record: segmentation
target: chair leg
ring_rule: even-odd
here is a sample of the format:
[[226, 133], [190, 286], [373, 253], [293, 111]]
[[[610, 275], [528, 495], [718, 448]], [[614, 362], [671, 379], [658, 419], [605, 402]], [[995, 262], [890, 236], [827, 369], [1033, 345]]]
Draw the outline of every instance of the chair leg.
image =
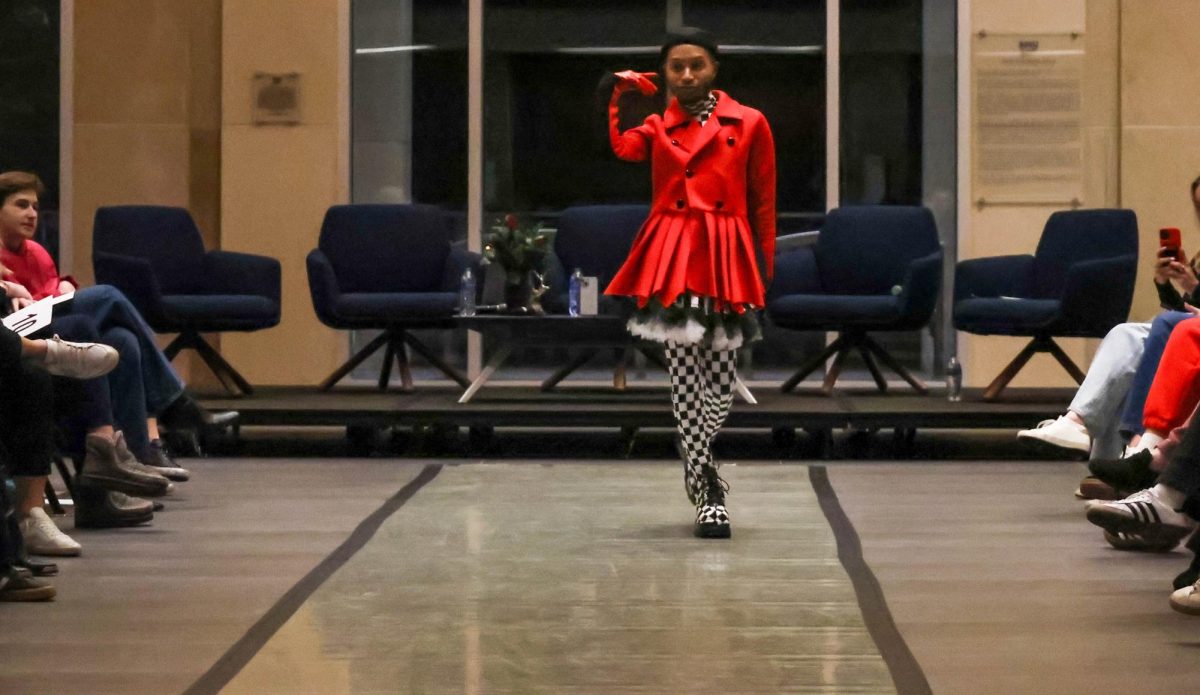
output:
[[394, 338], [389, 334], [377, 384], [378, 389], [382, 391], [386, 390], [389, 383], [396, 347]]
[[173, 360], [176, 355], [184, 349], [192, 346], [195, 337], [195, 333], [185, 332], [180, 334], [163, 349], [164, 354], [168, 360]]
[[407, 333], [402, 331], [400, 335], [394, 339], [392, 351], [395, 357], [396, 365], [401, 377], [401, 388], [402, 392], [409, 393], [413, 391], [413, 382], [406, 340], [408, 336]]
[[792, 376], [781, 385], [781, 392], [787, 393], [791, 391], [806, 377], [822, 365], [831, 356], [840, 351], [846, 340], [845, 335], [840, 335], [818, 355], [804, 363]]
[[618, 358], [613, 375], [613, 385], [616, 390], [625, 390], [627, 386], [627, 375], [628, 367], [634, 355], [634, 348], [631, 346], [616, 349]]
[[846, 340], [838, 351], [828, 372], [826, 373], [821, 390], [824, 395], [831, 396], [840, 373], [843, 364], [847, 356], [853, 347], [850, 340]]
[[558, 369], [541, 383], [541, 389], [544, 393], [553, 390], [560, 382], [587, 362], [598, 353], [598, 349], [588, 349], [578, 355], [565, 365]]
[[888, 388], [887, 382], [882, 375], [869, 348], [864, 344], [858, 344], [858, 350], [878, 389], [882, 393], [886, 393]]
[[929, 389], [922, 381], [918, 379], [870, 336], [864, 335], [861, 343], [866, 347], [887, 367], [896, 373], [921, 395], [926, 395]]
[[65, 511], [50, 481], [46, 481], [44, 488], [44, 495], [52, 513], [56, 515], [64, 515]]
[[645, 356], [649, 360], [665, 371], [670, 371], [667, 363], [660, 352], [648, 344], [639, 344], [635, 344], [635, 348]]
[[363, 348], [318, 385], [320, 390], [327, 391], [376, 351], [390, 338], [389, 333], [385, 331], [371, 341]]
[[1086, 375], [1069, 357], [1053, 339], [1048, 339], [1044, 344], [1044, 349], [1052, 355], [1078, 384], [1082, 384]]
[[404, 342], [434, 367], [463, 387], [467, 387], [471, 384], [471, 380], [459, 370], [444, 361], [426, 345], [410, 333], [406, 331], [401, 334]]
[[995, 378], [986, 389], [983, 395], [984, 401], [991, 401], [996, 399], [1004, 389], [1031, 358], [1035, 353], [1041, 351], [1041, 345], [1039, 340], [1035, 338], [1028, 343], [1018, 354]]
[[52, 461], [55, 468], [59, 473], [65, 484], [68, 491], [74, 500], [76, 494], [74, 477], [68, 468], [65, 461], [62, 456], [56, 453], [53, 457]]
[[223, 373], [236, 384], [237, 388], [245, 395], [250, 395], [254, 392], [252, 386], [214, 349], [200, 336], [196, 334], [195, 341], [192, 346], [200, 355], [203, 360], [218, 377]]

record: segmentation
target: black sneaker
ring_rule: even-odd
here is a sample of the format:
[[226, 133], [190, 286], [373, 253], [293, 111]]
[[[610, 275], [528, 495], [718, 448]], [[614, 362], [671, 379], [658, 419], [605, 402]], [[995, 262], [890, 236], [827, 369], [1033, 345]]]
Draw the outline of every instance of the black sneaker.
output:
[[1146, 489], [1152, 487], [1157, 481], [1158, 474], [1151, 469], [1152, 453], [1149, 449], [1144, 449], [1136, 453], [1124, 458], [1113, 460], [1099, 459], [1089, 462], [1088, 466], [1091, 473], [1097, 478], [1118, 490], [1127, 490], [1134, 491]]
[[169, 480], [176, 482], [184, 482], [189, 480], [190, 472], [177, 464], [168, 452], [164, 443], [161, 439], [154, 439], [150, 441], [148, 456], [138, 459], [141, 463], [151, 467]]
[[697, 508], [697, 514], [694, 527], [694, 535], [699, 538], [731, 538], [731, 528], [730, 519], [725, 504], [725, 495], [729, 488], [729, 484], [719, 476], [715, 467], [705, 466], [703, 470], [703, 499]]

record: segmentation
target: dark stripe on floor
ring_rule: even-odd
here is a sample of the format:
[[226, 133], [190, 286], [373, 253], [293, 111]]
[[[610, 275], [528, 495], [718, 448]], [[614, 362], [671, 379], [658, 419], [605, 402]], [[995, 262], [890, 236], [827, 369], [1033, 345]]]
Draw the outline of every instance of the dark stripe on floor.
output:
[[932, 692], [924, 673], [899, 631], [889, 610], [879, 582], [863, 558], [860, 539], [850, 520], [841, 506], [824, 466], [809, 466], [809, 477], [823, 512], [836, 538], [839, 559], [851, 579], [865, 624], [889, 670], [899, 695], [924, 695]]
[[437, 476], [443, 466], [430, 464], [424, 467], [418, 475], [357, 526], [347, 539], [282, 596], [275, 604], [194, 683], [185, 691], [185, 695], [205, 695], [217, 693], [230, 682], [321, 585], [371, 540], [382, 524], [425, 485]]

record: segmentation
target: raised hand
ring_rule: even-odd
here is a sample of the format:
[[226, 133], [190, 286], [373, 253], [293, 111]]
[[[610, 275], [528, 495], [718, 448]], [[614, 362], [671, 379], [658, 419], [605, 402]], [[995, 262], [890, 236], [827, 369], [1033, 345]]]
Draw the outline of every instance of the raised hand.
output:
[[617, 88], [622, 91], [627, 91], [635, 88], [644, 95], [649, 96], [654, 95], [659, 89], [652, 79], [658, 75], [654, 72], [641, 73], [631, 70], [625, 70], [614, 73], [618, 79]]

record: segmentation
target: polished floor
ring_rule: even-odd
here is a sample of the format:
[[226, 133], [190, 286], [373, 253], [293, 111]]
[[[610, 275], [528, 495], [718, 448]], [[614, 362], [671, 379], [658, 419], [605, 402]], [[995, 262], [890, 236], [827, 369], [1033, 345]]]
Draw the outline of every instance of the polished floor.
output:
[[63, 561], [57, 602], [45, 605], [0, 604], [0, 693], [292, 693], [693, 692], [1192, 693], [1199, 678], [1200, 621], [1175, 614], [1166, 606], [1170, 579], [1189, 562], [1185, 552], [1148, 556], [1112, 551], [1085, 521], [1070, 494], [1084, 467], [1073, 462], [839, 462], [815, 469], [794, 461], [744, 460], [725, 468], [736, 531], [731, 541], [693, 540], [677, 464], [664, 460], [608, 460], [352, 459], [211, 459], [191, 461], [196, 474], [149, 528], [77, 533], [86, 555]]

